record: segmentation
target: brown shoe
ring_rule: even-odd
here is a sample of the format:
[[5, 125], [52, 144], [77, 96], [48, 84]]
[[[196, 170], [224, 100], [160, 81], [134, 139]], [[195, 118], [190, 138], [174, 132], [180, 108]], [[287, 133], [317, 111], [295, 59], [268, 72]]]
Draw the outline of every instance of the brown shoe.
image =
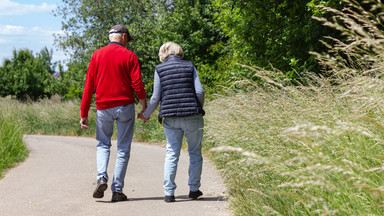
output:
[[108, 187], [107, 182], [107, 181], [103, 176], [102, 178], [98, 180], [96, 189], [94, 190], [93, 195], [94, 198], [103, 198], [104, 194], [104, 192], [107, 188]]
[[111, 201], [113, 202], [126, 201], [128, 200], [126, 195], [124, 193], [114, 192], [113, 193]]

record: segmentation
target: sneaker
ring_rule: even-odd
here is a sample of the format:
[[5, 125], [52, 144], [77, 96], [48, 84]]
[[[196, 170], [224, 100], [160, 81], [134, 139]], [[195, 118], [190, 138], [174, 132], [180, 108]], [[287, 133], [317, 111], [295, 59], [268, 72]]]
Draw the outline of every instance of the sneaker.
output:
[[199, 190], [194, 192], [192, 191], [190, 191], [189, 196], [189, 198], [193, 199], [191, 200], [196, 200], [201, 196], [204, 194]]
[[93, 193], [93, 197], [96, 198], [103, 198], [104, 194], [104, 192], [107, 188], [108, 187], [107, 182], [107, 180], [103, 177], [99, 179], [97, 183], [97, 186]]
[[126, 195], [124, 193], [114, 192], [113, 193], [111, 201], [113, 202], [126, 201], [128, 200]]
[[169, 203], [170, 202], [175, 202], [175, 196], [173, 195], [171, 196], [166, 196], [164, 197], [164, 201]]

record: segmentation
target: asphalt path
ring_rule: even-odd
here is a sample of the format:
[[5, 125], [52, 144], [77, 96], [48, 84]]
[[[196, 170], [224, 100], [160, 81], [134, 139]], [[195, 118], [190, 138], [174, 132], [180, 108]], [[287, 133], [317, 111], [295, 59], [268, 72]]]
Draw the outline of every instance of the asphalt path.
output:
[[[225, 189], [213, 165], [204, 157], [201, 191], [205, 194], [198, 200], [191, 200], [187, 198], [189, 191], [188, 184], [188, 153], [183, 151], [180, 158], [176, 180], [178, 187], [176, 191], [176, 203], [165, 203], [162, 184], [163, 180], [163, 168], [165, 152], [165, 148], [161, 146], [142, 143], [132, 143], [131, 157], [129, 163], [125, 180], [124, 192], [128, 197], [128, 201], [115, 203], [110, 202], [112, 194], [109, 184], [103, 199], [93, 199], [92, 193], [96, 185], [96, 149], [97, 141], [92, 138], [26, 135], [24, 139], [30, 151], [29, 157], [22, 163], [7, 172], [0, 182], [0, 216], [7, 216], [32, 216], [37, 215], [41, 216], [66, 215], [89, 215], [116, 216], [121, 215], [128, 216], [190, 216], [202, 216], [206, 215], [213, 216], [230, 215], [225, 197]], [[116, 142], [112, 142], [111, 157], [107, 174], [112, 178], [116, 153]]]

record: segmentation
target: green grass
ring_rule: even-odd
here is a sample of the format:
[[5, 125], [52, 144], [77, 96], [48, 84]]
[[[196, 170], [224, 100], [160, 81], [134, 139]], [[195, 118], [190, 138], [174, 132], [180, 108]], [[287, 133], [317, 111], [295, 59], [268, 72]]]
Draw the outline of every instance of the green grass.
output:
[[6, 116], [13, 117], [14, 121], [22, 128], [25, 134], [65, 135], [76, 136], [94, 136], [95, 130], [95, 108], [91, 107], [89, 119], [90, 128], [87, 132], [83, 132], [79, 125], [80, 117], [80, 101], [76, 100], [70, 101], [61, 101], [60, 97], [55, 96], [50, 99], [43, 99], [36, 102], [22, 102], [9, 98], [0, 98], [0, 111]]
[[13, 122], [12, 120], [5, 118], [0, 114], [0, 177], [2, 177], [3, 172], [9, 168], [15, 166], [15, 164], [24, 160], [28, 154], [28, 151], [22, 140], [22, 135], [23, 133], [21, 127]]
[[[61, 135], [72, 136], [80, 136], [95, 137], [96, 112], [96, 108], [93, 103], [89, 112], [89, 129], [84, 132], [80, 127], [80, 100], [72, 100], [62, 101], [59, 96], [55, 96], [50, 99], [43, 99], [36, 102], [20, 102], [9, 97], [5, 98], [0, 98], [0, 112], [8, 118], [12, 117], [12, 121], [20, 127], [22, 128], [25, 134]], [[162, 127], [157, 122], [157, 112], [155, 112], [147, 123], [144, 124], [141, 120], [136, 120], [134, 139], [135, 141], [160, 142], [166, 138], [163, 136]], [[140, 105], [136, 105], [136, 114], [140, 111]], [[116, 139], [117, 132], [115, 127], [113, 139]]]

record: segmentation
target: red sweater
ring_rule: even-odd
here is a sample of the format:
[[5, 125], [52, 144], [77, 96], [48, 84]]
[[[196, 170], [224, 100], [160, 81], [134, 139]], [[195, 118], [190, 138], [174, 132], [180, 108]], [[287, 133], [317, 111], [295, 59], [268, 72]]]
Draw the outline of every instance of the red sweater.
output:
[[144, 99], [146, 96], [143, 83], [141, 80], [142, 76], [141, 75], [139, 63], [135, 54], [122, 46], [115, 44], [110, 44], [99, 49], [94, 52], [88, 67], [84, 89], [81, 106], [81, 117], [88, 117], [88, 113], [94, 91], [96, 90], [96, 101], [97, 109], [101, 110], [115, 107], [134, 103], [134, 91], [135, 91], [139, 99]]

